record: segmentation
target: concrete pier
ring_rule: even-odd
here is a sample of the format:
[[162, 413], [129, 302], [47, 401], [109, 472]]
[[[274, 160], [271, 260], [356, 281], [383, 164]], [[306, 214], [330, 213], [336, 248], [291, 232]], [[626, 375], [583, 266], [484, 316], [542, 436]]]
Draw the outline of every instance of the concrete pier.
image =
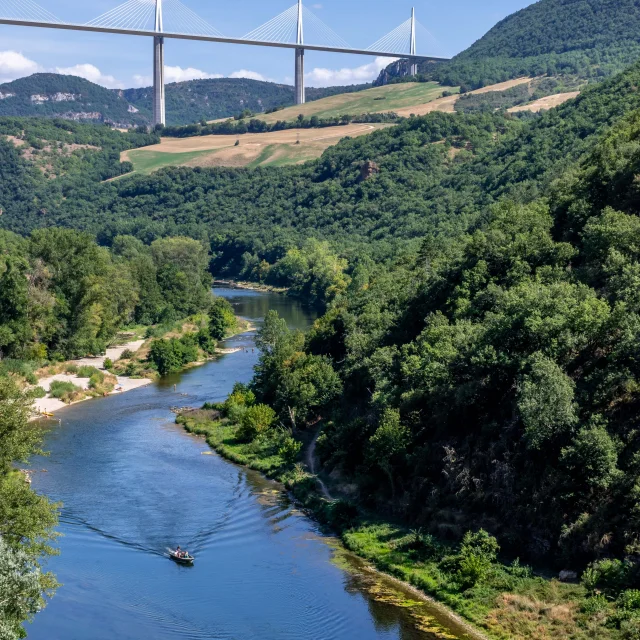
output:
[[165, 99], [164, 66], [164, 38], [160, 36], [154, 36], [154, 58], [153, 81], [153, 122], [154, 126], [159, 124], [166, 125]]
[[298, 105], [305, 104], [306, 100], [304, 78], [304, 49], [300, 48], [295, 50], [295, 104]]

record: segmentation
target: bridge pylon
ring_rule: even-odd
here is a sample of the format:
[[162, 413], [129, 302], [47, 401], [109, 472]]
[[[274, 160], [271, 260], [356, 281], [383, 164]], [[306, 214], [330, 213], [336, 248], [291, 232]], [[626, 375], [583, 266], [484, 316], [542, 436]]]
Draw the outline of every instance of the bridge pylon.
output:
[[[416, 25], [415, 8], [412, 8], [411, 22], [410, 39], [410, 54], [415, 57], [416, 54]], [[416, 76], [418, 72], [418, 66], [417, 62], [415, 58], [410, 61], [409, 72], [410, 76]]]
[[[164, 37], [160, 35], [155, 35], [153, 39], [154, 43], [153, 70], [153, 126], [166, 124], [165, 90], [164, 73]], [[164, 32], [163, 25], [162, 0], [155, 0], [155, 30], [156, 34]]]
[[[295, 104], [300, 105], [306, 102], [304, 75], [304, 58], [305, 52], [303, 47], [300, 46], [295, 49]], [[304, 45], [303, 13], [303, 9], [302, 0], [298, 0], [297, 34], [296, 45]]]

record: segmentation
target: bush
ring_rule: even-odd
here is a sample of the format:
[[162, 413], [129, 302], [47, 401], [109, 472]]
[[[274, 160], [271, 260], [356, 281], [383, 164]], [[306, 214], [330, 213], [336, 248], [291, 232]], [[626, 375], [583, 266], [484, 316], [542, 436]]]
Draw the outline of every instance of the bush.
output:
[[581, 580], [586, 589], [593, 592], [597, 590], [600, 590], [610, 595], [618, 595], [628, 583], [632, 568], [630, 563], [616, 559], [604, 559], [591, 563], [584, 572]]
[[103, 365], [106, 370], [110, 370], [112, 369], [114, 364], [112, 360], [109, 358], [105, 358], [104, 363]]
[[37, 386], [30, 390], [30, 394], [34, 399], [47, 397], [46, 396], [47, 394], [44, 388], [40, 386]]
[[640, 590], [634, 589], [630, 589], [622, 592], [618, 597], [616, 601], [617, 608], [626, 611], [640, 611]]
[[134, 352], [128, 349], [125, 349], [122, 353], [120, 357], [121, 361], [122, 360], [130, 359], [134, 357]]
[[77, 371], [76, 375], [80, 378], [91, 378], [94, 374], [99, 374], [103, 375], [95, 366], [84, 365], [77, 368]]
[[51, 396], [55, 398], [64, 400], [64, 397], [70, 394], [77, 392], [82, 391], [82, 389], [70, 382], [56, 380], [51, 383], [50, 392]]
[[302, 443], [296, 440], [290, 435], [285, 435], [279, 443], [278, 455], [284, 459], [285, 463], [293, 463], [297, 458], [302, 448]]
[[276, 417], [275, 411], [267, 405], [259, 404], [247, 408], [242, 417], [240, 425], [236, 435], [239, 440], [247, 442], [253, 441], [257, 436], [267, 432], [275, 421]]
[[89, 388], [94, 389], [103, 384], [105, 380], [105, 374], [99, 371], [97, 371], [90, 376], [89, 384]]
[[70, 363], [65, 366], [65, 373], [70, 374], [77, 374], [78, 370], [78, 366], [74, 363]]
[[192, 334], [188, 334], [179, 339], [174, 338], [169, 340], [154, 340], [151, 345], [149, 359], [156, 367], [162, 377], [170, 373], [179, 371], [186, 364], [196, 361], [199, 355], [196, 341], [196, 337]]

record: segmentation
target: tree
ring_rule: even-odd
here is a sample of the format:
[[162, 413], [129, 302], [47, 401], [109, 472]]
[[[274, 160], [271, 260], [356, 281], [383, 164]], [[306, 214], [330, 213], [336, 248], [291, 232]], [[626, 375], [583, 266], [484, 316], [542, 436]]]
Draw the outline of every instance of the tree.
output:
[[400, 423], [400, 415], [397, 409], [385, 408], [378, 427], [369, 440], [368, 457], [372, 464], [379, 467], [385, 474], [389, 481], [393, 500], [395, 500], [394, 466], [405, 452], [410, 442], [410, 432]]
[[20, 389], [14, 380], [0, 376], [0, 637], [9, 640], [26, 635], [20, 624], [29, 619], [44, 606], [44, 595], [51, 596], [57, 585], [52, 575], [41, 572], [41, 563], [54, 552], [50, 544], [55, 537], [52, 529], [57, 522], [57, 507], [33, 492], [22, 475], [16, 472], [12, 466], [15, 461], [25, 461], [32, 453], [38, 453], [42, 432], [29, 426], [31, 397]]
[[537, 353], [532, 356], [530, 363], [530, 371], [523, 378], [518, 390], [518, 408], [524, 427], [528, 443], [532, 448], [539, 448], [547, 441], [576, 422], [576, 417], [574, 405], [574, 384], [555, 363], [541, 354]]
[[248, 407], [242, 416], [240, 426], [237, 432], [238, 439], [248, 442], [252, 441], [258, 436], [267, 432], [276, 420], [276, 412], [268, 405], [258, 404]]

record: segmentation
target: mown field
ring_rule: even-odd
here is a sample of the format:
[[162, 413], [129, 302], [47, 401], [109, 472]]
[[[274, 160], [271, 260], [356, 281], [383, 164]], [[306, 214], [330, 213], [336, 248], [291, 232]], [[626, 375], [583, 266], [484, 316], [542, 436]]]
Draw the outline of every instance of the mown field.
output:
[[180, 166], [203, 167], [226, 166], [236, 167], [279, 166], [302, 163], [319, 157], [328, 148], [346, 136], [357, 137], [390, 125], [378, 124], [353, 124], [319, 129], [290, 130], [260, 134], [222, 135], [202, 136], [182, 139], [174, 138], [163, 138], [160, 144], [122, 153], [122, 160], [128, 160], [133, 163], [135, 172], [148, 174], [168, 166]]
[[377, 113], [395, 111], [408, 108], [430, 102], [442, 96], [443, 91], [457, 93], [458, 88], [443, 86], [434, 82], [412, 83], [389, 85], [370, 89], [351, 94], [340, 94], [305, 104], [291, 107], [271, 114], [258, 115], [257, 117], [271, 123], [281, 120], [288, 121], [296, 119], [300, 113], [309, 118], [315, 114], [319, 117], [332, 117], [346, 115], [357, 115], [365, 113]]

